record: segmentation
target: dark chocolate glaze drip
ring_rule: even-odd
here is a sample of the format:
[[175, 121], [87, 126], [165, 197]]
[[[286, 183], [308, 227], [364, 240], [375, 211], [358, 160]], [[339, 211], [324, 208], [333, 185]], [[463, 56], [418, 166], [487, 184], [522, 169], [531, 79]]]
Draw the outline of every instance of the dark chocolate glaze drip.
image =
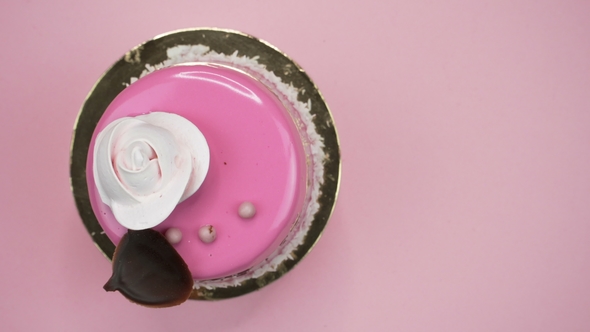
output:
[[124, 235], [116, 248], [113, 259], [113, 274], [103, 288], [107, 291], [118, 291], [131, 301], [148, 307], [167, 307], [177, 305], [187, 300], [191, 293], [193, 286], [192, 276], [184, 260], [162, 234], [151, 229], [136, 231], [130, 230]]

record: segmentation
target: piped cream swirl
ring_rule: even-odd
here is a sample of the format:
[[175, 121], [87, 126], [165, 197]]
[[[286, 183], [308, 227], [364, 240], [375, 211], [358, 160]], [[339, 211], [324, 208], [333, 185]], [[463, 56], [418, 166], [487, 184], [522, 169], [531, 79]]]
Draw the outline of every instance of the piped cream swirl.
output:
[[162, 223], [172, 212], [176, 205], [192, 195], [203, 183], [209, 167], [209, 150], [205, 137], [194, 124], [179, 115], [159, 112], [132, 117], [126, 117], [113, 121], [97, 135], [94, 151], [93, 174], [98, 191], [103, 203], [109, 206], [118, 222], [126, 228], [137, 230], [150, 228]]

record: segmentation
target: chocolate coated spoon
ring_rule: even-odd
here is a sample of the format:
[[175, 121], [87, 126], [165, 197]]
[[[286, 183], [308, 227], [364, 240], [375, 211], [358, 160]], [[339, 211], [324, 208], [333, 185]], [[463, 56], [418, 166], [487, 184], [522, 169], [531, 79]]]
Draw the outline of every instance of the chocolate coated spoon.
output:
[[168, 307], [180, 304], [187, 300], [191, 293], [193, 286], [193, 280], [190, 272], [184, 260], [162, 234], [152, 229], [135, 231], [130, 229], [122, 238], [116, 248], [113, 259], [113, 274], [103, 288], [107, 291], [118, 291], [131, 301], [148, 307]]

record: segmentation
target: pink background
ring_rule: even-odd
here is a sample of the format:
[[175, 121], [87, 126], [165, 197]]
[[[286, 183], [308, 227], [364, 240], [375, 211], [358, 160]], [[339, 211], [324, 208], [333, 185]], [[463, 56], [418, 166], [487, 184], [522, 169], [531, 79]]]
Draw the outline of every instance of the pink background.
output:
[[[0, 322], [6, 331], [256, 331], [590, 331], [590, 24], [590, 3], [583, 1], [363, 1], [196, 1], [2, 1], [0, 5], [0, 144], [1, 148], [0, 251]], [[172, 309], [152, 310], [131, 304], [121, 297], [101, 290], [109, 275], [109, 263], [94, 246], [78, 218], [69, 186], [69, 146], [74, 119], [85, 97], [102, 72], [131, 47], [162, 32], [190, 26], [214, 26], [241, 30], [271, 42], [299, 62], [317, 83], [331, 107], [342, 140], [343, 174], [339, 203], [321, 241], [307, 258], [285, 277], [261, 291], [240, 298], [212, 303], [194, 301]]]

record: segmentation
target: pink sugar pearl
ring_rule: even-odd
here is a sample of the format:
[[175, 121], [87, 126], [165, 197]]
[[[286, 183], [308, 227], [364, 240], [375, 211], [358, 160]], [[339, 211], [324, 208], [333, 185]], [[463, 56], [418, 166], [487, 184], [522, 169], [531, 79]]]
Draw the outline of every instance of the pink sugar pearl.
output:
[[244, 202], [239, 206], [238, 213], [241, 218], [248, 219], [253, 217], [256, 213], [256, 209], [253, 203], [247, 201], [245, 202]]
[[205, 243], [209, 243], [213, 242], [216, 238], [216, 231], [214, 227], [210, 225], [205, 225], [199, 229], [198, 234], [201, 241]]
[[165, 235], [166, 239], [172, 244], [176, 244], [180, 242], [182, 238], [182, 232], [177, 228], [170, 228], [166, 230]]

